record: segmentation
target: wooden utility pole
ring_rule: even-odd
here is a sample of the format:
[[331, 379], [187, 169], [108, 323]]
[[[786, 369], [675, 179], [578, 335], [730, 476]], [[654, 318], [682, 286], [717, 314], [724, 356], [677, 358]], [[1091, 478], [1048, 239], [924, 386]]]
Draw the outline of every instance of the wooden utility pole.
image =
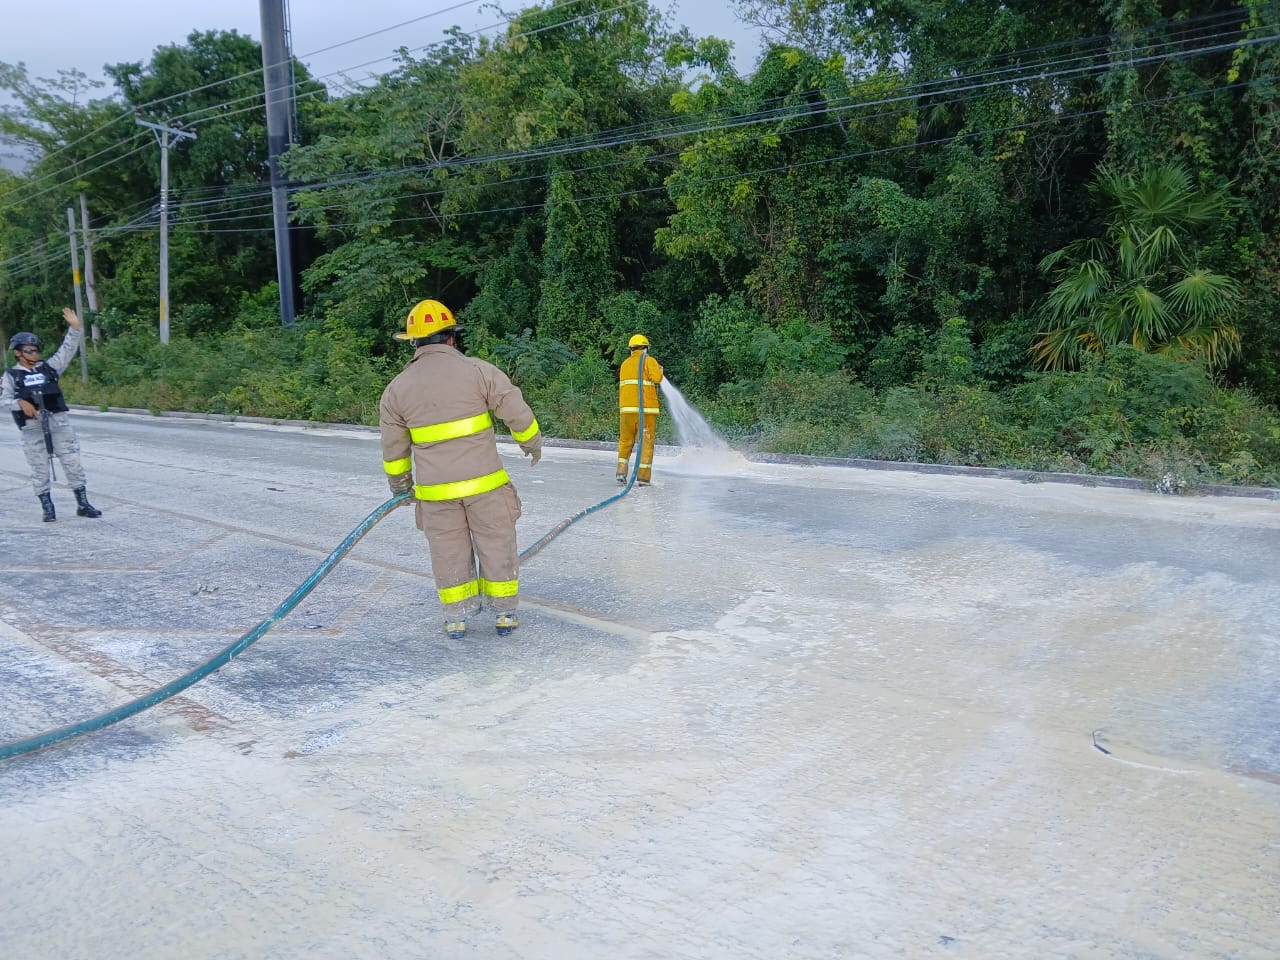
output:
[[161, 147], [160, 238], [160, 306], [159, 335], [161, 344], [167, 345], [169, 341], [168, 255], [168, 157], [171, 134], [175, 143], [185, 138], [196, 139], [196, 133], [164, 125], [147, 122], [135, 117], [135, 123], [153, 129]]
[[69, 234], [70, 248], [72, 267], [75, 308], [77, 314], [81, 319], [81, 338], [79, 346], [81, 365], [82, 382], [88, 382], [87, 359], [83, 323], [83, 308], [80, 283], [81, 279], [76, 238], [76, 230], [74, 213], [72, 207], [67, 207], [66, 211]]
[[84, 271], [84, 281], [88, 310], [91, 318], [90, 331], [92, 340], [96, 343], [100, 338], [100, 331], [96, 318], [98, 307], [93, 269], [92, 246], [87, 199], [85, 194], [81, 192], [79, 197], [80, 201], [82, 237], [85, 262]]

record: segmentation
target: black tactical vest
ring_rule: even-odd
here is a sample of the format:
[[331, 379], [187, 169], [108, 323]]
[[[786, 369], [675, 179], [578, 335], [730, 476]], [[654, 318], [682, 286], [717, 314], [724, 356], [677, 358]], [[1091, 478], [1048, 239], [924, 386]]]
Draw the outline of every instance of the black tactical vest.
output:
[[[58, 383], [58, 374], [47, 362], [41, 361], [34, 368], [30, 369], [20, 365], [9, 368], [8, 373], [13, 379], [17, 399], [26, 400], [35, 406], [50, 412], [65, 412], [69, 409]], [[19, 429], [24, 426], [28, 419], [20, 408], [11, 411]]]

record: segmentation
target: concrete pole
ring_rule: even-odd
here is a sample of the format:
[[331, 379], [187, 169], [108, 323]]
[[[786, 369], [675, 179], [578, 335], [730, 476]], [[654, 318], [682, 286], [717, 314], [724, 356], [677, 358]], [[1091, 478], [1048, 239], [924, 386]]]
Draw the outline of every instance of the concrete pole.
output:
[[280, 163], [280, 157], [290, 146], [290, 104], [293, 98], [293, 91], [289, 80], [291, 58], [285, 36], [284, 0], [260, 0], [260, 14], [262, 33], [262, 54], [268, 138], [268, 151], [281, 316], [283, 327], [292, 327], [294, 320], [293, 272], [288, 219], [288, 187]]
[[168, 255], [168, 158], [169, 128], [163, 127], [159, 133], [161, 140], [160, 235], [159, 264], [159, 337], [161, 345], [167, 345], [169, 341]]
[[85, 261], [84, 283], [88, 309], [91, 319], [90, 329], [92, 341], [96, 343], [100, 338], [100, 331], [96, 318], [98, 307], [93, 268], [91, 235], [88, 208], [86, 195], [81, 191], [80, 196], [81, 224], [82, 239]]
[[81, 365], [82, 382], [88, 382], [87, 360], [83, 324], [84, 317], [80, 285], [81, 281], [77, 246], [76, 241], [76, 230], [74, 213], [72, 207], [67, 207], [66, 212], [68, 225], [71, 257], [73, 272], [73, 285], [76, 314], [81, 318], [81, 338], [78, 350], [80, 355]]
[[167, 345], [169, 341], [168, 255], [168, 158], [170, 135], [174, 137], [176, 143], [184, 138], [196, 139], [196, 134], [191, 131], [185, 131], [160, 124], [147, 122], [135, 117], [135, 123], [153, 129], [161, 146], [160, 229], [160, 248], [159, 259], [160, 281], [160, 310], [159, 335], [161, 344]]

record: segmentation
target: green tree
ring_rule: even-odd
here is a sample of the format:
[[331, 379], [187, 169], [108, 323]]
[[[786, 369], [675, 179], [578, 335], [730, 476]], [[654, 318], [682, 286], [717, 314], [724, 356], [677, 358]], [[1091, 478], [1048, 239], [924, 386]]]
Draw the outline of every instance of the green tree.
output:
[[[31, 80], [22, 66], [0, 65], [0, 85], [12, 102], [0, 111], [0, 140], [26, 148], [33, 163], [0, 198], [0, 250], [11, 251], [0, 279], [0, 315], [31, 311], [67, 299], [65, 268], [48, 280], [41, 274], [56, 250], [66, 252], [65, 206], [79, 207], [79, 193], [85, 193], [97, 235], [94, 249], [98, 299], [117, 318], [154, 319], [159, 269], [155, 235], [160, 155], [152, 131], [135, 124], [135, 109], [145, 119], [197, 130], [198, 136], [170, 149], [170, 292], [176, 329], [191, 333], [228, 328], [243, 295], [272, 282], [275, 270], [268, 209], [261, 196], [267, 173], [266, 129], [262, 107], [261, 49], [256, 41], [232, 32], [193, 32], [185, 43], [158, 47], [149, 61], [107, 66], [117, 92], [107, 99], [86, 99], [93, 88], [78, 71], [63, 71], [56, 80]], [[300, 124], [305, 137], [324, 90], [297, 64]], [[112, 321], [117, 333], [130, 320]]]
[[462, 128], [461, 72], [475, 54], [475, 42], [458, 31], [417, 59], [402, 51], [398, 66], [373, 85], [325, 105], [316, 115], [319, 133], [314, 142], [290, 149], [284, 164], [300, 186], [294, 193], [299, 221], [314, 227], [323, 251], [303, 273], [303, 286], [316, 310], [341, 316], [356, 329], [378, 332], [385, 346], [413, 303], [426, 297], [438, 298], [458, 312], [474, 291], [472, 277], [482, 257], [475, 234], [458, 216], [469, 208], [450, 194], [464, 159], [459, 139]]
[[[183, 43], [157, 47], [148, 62], [126, 62], [106, 66], [127, 107], [147, 120], [194, 130], [198, 137], [170, 146], [170, 199], [171, 203], [170, 292], [176, 325], [190, 334], [228, 328], [243, 293], [256, 290], [275, 279], [275, 258], [269, 206], [261, 200], [263, 184], [269, 180], [266, 121], [263, 103], [262, 52], [258, 42], [234, 31], [193, 31]], [[295, 64], [299, 126], [298, 137], [308, 137], [325, 91], [300, 64]], [[119, 267], [113, 277], [128, 289], [155, 290], [149, 261], [117, 253], [114, 245], [106, 250]], [[149, 194], [153, 198], [159, 185], [160, 152], [149, 129], [138, 128], [146, 147], [140, 155]], [[126, 272], [137, 265], [147, 271], [143, 277], [129, 277]], [[142, 312], [151, 306], [140, 302], [119, 304]], [[154, 244], [153, 235], [141, 239]]]
[[0, 107], [0, 144], [11, 148], [25, 164], [21, 173], [6, 176], [0, 190], [0, 329], [29, 327], [35, 318], [49, 314], [49, 305], [66, 302], [69, 271], [65, 209], [72, 206], [79, 223], [79, 194], [85, 192], [93, 215], [112, 217], [126, 209], [137, 213], [135, 188], [142, 180], [131, 119], [126, 125], [120, 103], [91, 96], [103, 84], [91, 82], [78, 70], [61, 71], [54, 79], [31, 79], [23, 65], [0, 64], [0, 90], [9, 101]]
[[1102, 353], [1118, 343], [1128, 343], [1140, 351], [1181, 352], [1220, 368], [1240, 347], [1240, 336], [1231, 322], [1238, 303], [1240, 285], [1232, 278], [1200, 266], [1194, 242], [1197, 232], [1220, 221], [1228, 200], [1223, 192], [1196, 187], [1184, 167], [1163, 163], [1134, 176], [1106, 166], [1100, 170], [1093, 187], [1106, 223], [1103, 236], [1081, 238], [1044, 258], [1040, 266], [1056, 280], [1040, 311], [1048, 327], [1032, 349], [1039, 365], [1052, 369], [1077, 366], [1083, 352]]
[[[471, 181], [515, 181], [536, 210], [510, 210], [508, 219], [537, 218], [541, 236], [535, 329], [578, 350], [601, 352], [610, 348], [599, 305], [623, 287], [639, 284], [636, 266], [652, 259], [652, 229], [638, 230], [635, 225], [652, 220], [654, 207], [665, 202], [656, 191], [664, 170], [651, 162], [661, 143], [645, 127], [667, 114], [666, 100], [679, 88], [680, 77], [660, 56], [665, 36], [662, 16], [646, 2], [621, 6], [602, 0], [577, 0], [527, 8], [509, 24], [508, 33], [462, 71], [465, 113], [464, 141], [470, 153], [495, 159], [472, 170]], [[509, 261], [479, 276], [481, 299], [494, 300], [489, 288], [520, 266]], [[532, 228], [523, 229], [524, 241], [534, 240]]]

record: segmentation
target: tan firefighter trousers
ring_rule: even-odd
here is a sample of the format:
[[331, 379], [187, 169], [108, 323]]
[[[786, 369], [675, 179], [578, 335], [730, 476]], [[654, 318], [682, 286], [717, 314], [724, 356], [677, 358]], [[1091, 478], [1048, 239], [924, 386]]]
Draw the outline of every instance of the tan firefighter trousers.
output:
[[514, 487], [509, 483], [488, 492], [459, 499], [439, 501], [416, 501], [417, 525], [427, 536], [434, 580], [447, 619], [464, 619], [487, 606], [495, 612], [512, 612], [518, 607], [518, 578], [519, 562], [515, 524], [521, 514], [521, 504]]

